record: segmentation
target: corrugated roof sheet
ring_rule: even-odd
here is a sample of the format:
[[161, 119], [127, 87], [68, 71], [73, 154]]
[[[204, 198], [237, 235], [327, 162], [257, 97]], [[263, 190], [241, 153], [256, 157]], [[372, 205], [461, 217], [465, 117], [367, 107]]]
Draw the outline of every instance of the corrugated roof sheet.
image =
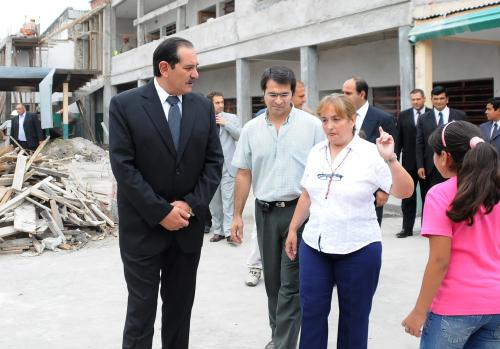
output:
[[469, 0], [465, 1], [456, 1], [456, 3], [439, 3], [431, 5], [427, 5], [419, 6], [415, 7], [414, 12], [414, 19], [419, 20], [424, 20], [443, 16], [444, 17], [448, 16], [448, 15], [462, 12], [496, 5], [500, 5], [500, 0], [492, 1], [488, 1]]

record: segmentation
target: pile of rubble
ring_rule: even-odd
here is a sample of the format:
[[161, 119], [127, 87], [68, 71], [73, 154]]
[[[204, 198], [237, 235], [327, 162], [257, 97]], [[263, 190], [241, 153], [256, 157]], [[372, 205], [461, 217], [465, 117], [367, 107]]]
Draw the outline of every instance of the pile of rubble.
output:
[[109, 233], [113, 233], [115, 224], [111, 218], [107, 206], [109, 199], [101, 194], [93, 192], [79, 183], [78, 179], [71, 175], [65, 168], [63, 159], [52, 159], [45, 155], [41, 155], [42, 150], [50, 139], [46, 139], [32, 155], [19, 148], [5, 147], [0, 149], [0, 254], [22, 253], [27, 251], [31, 254], [40, 254], [46, 249], [76, 249], [82, 247], [90, 239], [98, 239]]

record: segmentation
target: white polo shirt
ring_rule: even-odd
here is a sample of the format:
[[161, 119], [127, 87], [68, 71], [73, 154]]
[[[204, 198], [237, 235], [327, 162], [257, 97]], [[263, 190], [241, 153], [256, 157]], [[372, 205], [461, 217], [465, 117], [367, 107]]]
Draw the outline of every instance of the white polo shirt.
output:
[[[336, 157], [332, 164], [327, 141], [320, 142], [312, 148], [309, 154], [301, 184], [308, 193], [311, 199], [310, 216], [302, 235], [302, 239], [311, 247], [319, 251], [331, 254], [347, 254], [358, 250], [375, 241], [381, 241], [381, 231], [377, 221], [374, 203], [374, 192], [379, 188], [389, 193], [392, 183], [390, 169], [378, 152], [376, 145], [360, 138], [357, 134], [353, 139]], [[333, 177], [328, 191], [330, 177]]]

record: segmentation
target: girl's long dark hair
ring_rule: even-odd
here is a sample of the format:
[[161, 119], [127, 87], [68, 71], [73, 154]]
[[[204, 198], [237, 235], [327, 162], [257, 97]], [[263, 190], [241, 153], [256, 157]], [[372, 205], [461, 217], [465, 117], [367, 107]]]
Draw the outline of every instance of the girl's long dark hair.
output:
[[446, 215], [454, 222], [467, 221], [468, 225], [472, 225], [474, 216], [480, 207], [484, 206], [487, 214], [491, 212], [496, 204], [500, 201], [500, 164], [499, 155], [493, 146], [485, 142], [477, 143], [471, 150], [470, 141], [473, 137], [482, 137], [480, 129], [471, 123], [463, 121], [449, 123], [442, 135], [444, 125], [436, 129], [429, 139], [429, 143], [435, 153], [440, 155], [443, 150], [450, 154], [453, 160], [457, 172], [458, 190]]

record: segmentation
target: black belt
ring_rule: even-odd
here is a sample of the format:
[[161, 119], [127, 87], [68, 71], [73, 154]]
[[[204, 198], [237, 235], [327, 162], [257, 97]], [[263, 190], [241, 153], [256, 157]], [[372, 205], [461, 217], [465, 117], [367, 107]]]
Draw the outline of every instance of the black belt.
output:
[[283, 208], [295, 205], [298, 201], [299, 198], [294, 199], [289, 201], [273, 201], [269, 202], [256, 199], [257, 203], [267, 208], [273, 207], [282, 208]]

